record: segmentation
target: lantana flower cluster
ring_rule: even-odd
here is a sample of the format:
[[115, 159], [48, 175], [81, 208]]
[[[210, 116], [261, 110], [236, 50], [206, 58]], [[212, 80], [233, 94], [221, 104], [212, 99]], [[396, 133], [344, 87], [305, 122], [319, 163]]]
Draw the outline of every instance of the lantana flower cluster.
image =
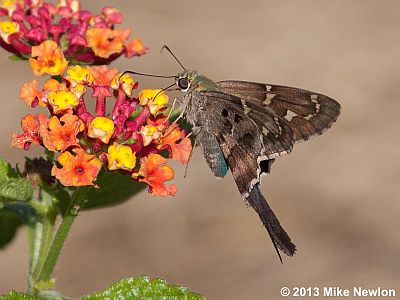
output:
[[[43, 50], [59, 57], [59, 53], [55, 53], [56, 49], [61, 52], [66, 59], [65, 61], [53, 61], [57, 68], [61, 66], [66, 69], [66, 61], [73, 63], [83, 63], [93, 65], [107, 64], [122, 55], [128, 57], [139, 56], [148, 52], [148, 48], [144, 47], [141, 41], [136, 37], [129, 41], [131, 29], [116, 29], [115, 25], [121, 23], [123, 18], [121, 12], [115, 8], [108, 6], [103, 8], [100, 14], [94, 15], [89, 11], [81, 9], [79, 1], [75, 0], [60, 0], [57, 5], [38, 0], [0, 0], [0, 46], [22, 59], [30, 57], [35, 60]], [[38, 68], [33, 68], [35, 74], [44, 75], [39, 73]], [[34, 51], [35, 46], [43, 45], [41, 49]], [[54, 75], [49, 69], [48, 74]], [[36, 64], [40, 64], [40, 60]]]
[[[148, 49], [136, 38], [127, 43], [130, 33], [129, 29], [115, 29], [115, 24], [122, 22], [122, 14], [115, 8], [105, 6], [99, 16], [80, 9], [80, 3], [75, 0], [62, 0], [56, 5], [38, 0], [0, 0], [0, 46], [21, 58], [28, 58], [34, 75], [50, 75], [41, 85], [37, 79], [23, 84], [19, 96], [29, 107], [46, 109], [49, 114], [41, 113], [25, 115], [21, 121], [23, 133], [13, 133], [12, 145], [17, 148], [27, 150], [33, 145], [40, 145], [57, 155], [50, 173], [64, 186], [79, 186], [96, 185], [96, 181], [102, 169], [112, 172], [121, 172], [132, 177], [132, 180], [147, 183], [150, 193], [161, 196], [174, 195], [178, 188], [174, 185], [166, 185], [165, 182], [174, 179], [174, 171], [168, 164], [168, 157], [187, 164], [192, 148], [192, 144], [185, 131], [169, 121], [168, 97], [163, 90], [144, 89], [137, 93], [138, 82], [130, 75], [121, 73], [105, 65], [123, 54], [128, 57], [137, 56], [147, 53]], [[89, 102], [94, 102], [95, 108], [93, 112], [87, 109]]]
[[[28, 150], [31, 145], [41, 145], [50, 151], [59, 153], [56, 164], [52, 168], [51, 172], [64, 186], [76, 186], [93, 185], [103, 165], [110, 171], [119, 171], [130, 175], [133, 180], [148, 184], [151, 194], [163, 196], [174, 195], [177, 190], [176, 185], [165, 185], [166, 181], [173, 179], [174, 171], [167, 163], [167, 158], [175, 159], [185, 164], [187, 163], [192, 147], [191, 141], [184, 130], [168, 120], [168, 96], [161, 90], [144, 89], [134, 96], [138, 84], [131, 75], [123, 75], [115, 69], [103, 66], [84, 67], [77, 65], [69, 67], [59, 80], [50, 78], [40, 87], [37, 79], [23, 84], [20, 94], [21, 99], [31, 107], [46, 107], [50, 113], [50, 118], [44, 114], [26, 115], [21, 122], [23, 133], [14, 133], [11, 144], [18, 148]], [[88, 112], [86, 103], [95, 100], [95, 113]], [[107, 114], [107, 106], [111, 103], [113, 108]]]

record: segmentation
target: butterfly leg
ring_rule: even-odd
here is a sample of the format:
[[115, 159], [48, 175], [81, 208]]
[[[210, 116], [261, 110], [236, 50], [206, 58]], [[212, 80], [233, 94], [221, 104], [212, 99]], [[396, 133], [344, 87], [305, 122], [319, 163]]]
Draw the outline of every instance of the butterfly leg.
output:
[[[196, 139], [194, 139], [194, 144], [192, 146], [189, 156], [188, 161], [186, 165], [184, 174], [184, 178], [186, 178], [188, 171], [189, 164], [193, 153], [193, 151], [196, 146]], [[190, 136], [193, 133], [191, 132], [190, 134], [185, 137], [185, 138]]]
[[180, 105], [181, 101], [176, 97], [175, 97], [172, 104], [170, 111], [167, 117], [164, 122], [167, 122], [169, 119], [175, 107], [176, 102], [178, 102]]
[[289, 256], [293, 256], [296, 250], [296, 246], [292, 243], [290, 238], [281, 225], [279, 221], [272, 210], [263, 196], [259, 188], [259, 183], [257, 183], [252, 189], [249, 193], [249, 195], [246, 199], [248, 202], [258, 214], [263, 224], [267, 230], [275, 248], [281, 262], [282, 260], [279, 250], [280, 250]]

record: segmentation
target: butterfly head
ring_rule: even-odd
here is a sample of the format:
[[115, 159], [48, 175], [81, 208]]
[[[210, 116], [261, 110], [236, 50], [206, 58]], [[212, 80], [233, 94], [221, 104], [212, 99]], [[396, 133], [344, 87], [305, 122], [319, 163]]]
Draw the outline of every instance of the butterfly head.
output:
[[176, 76], [176, 84], [179, 89], [183, 92], [187, 92], [190, 88], [194, 82], [198, 74], [197, 73], [197, 72], [189, 70], [186, 70], [178, 74], [178, 76]]
[[220, 90], [217, 84], [211, 80], [204, 76], [199, 74], [197, 71], [190, 70], [186, 70], [175, 76], [176, 85], [184, 94], [190, 90], [204, 91], [205, 90], [209, 91], [212, 90]]

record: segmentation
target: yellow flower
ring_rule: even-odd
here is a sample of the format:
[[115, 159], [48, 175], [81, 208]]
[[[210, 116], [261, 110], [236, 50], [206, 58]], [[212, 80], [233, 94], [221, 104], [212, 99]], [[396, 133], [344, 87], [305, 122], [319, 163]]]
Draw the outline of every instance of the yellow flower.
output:
[[107, 154], [108, 162], [108, 166], [109, 170], [123, 169], [124, 170], [131, 170], [135, 167], [136, 163], [136, 155], [133, 153], [131, 148], [127, 146], [115, 143], [109, 147], [108, 150], [108, 156]]
[[43, 42], [38, 46], [33, 46], [32, 49], [31, 56], [29, 59], [34, 74], [39, 75], [49, 74], [50, 75], [59, 75], [63, 73], [67, 67], [68, 61], [64, 57], [63, 53], [58, 46], [56, 42], [49, 40]]
[[0, 22], [0, 35], [3, 40], [7, 43], [9, 44], [10, 43], [8, 40], [9, 36], [14, 33], [19, 32], [19, 24], [14, 22], [8, 21], [2, 21], [4, 22]]
[[23, 1], [21, 0], [0, 0], [0, 8], [3, 8], [7, 10], [8, 12], [8, 16], [11, 16], [14, 11], [17, 7], [17, 4], [23, 4]]
[[144, 146], [148, 146], [153, 140], [159, 140], [161, 136], [161, 134], [156, 126], [152, 125], [146, 125], [141, 128], [140, 133], [142, 134], [143, 138], [143, 144]]
[[118, 89], [121, 86], [123, 90], [128, 96], [132, 96], [132, 93], [133, 89], [137, 87], [137, 82], [135, 82], [132, 76], [128, 74], [121, 76], [122, 73], [117, 73], [112, 80], [110, 87], [114, 89]]
[[70, 91], [60, 90], [61, 91], [57, 91], [49, 92], [48, 97], [49, 102], [52, 106], [54, 110], [54, 113], [59, 113], [57, 112], [63, 111], [67, 109], [71, 109], [77, 106], [79, 102], [78, 98], [76, 97], [74, 93]]
[[76, 66], [69, 67], [67, 70], [67, 74], [65, 78], [70, 81], [74, 86], [74, 84], [91, 83], [93, 82], [93, 76], [90, 71], [87, 67], [82, 67], [79, 65], [74, 65]]
[[70, 87], [70, 91], [79, 99], [86, 91], [86, 89], [85, 85], [81, 84], [77, 84], [75, 85]]
[[149, 108], [151, 114], [156, 115], [161, 109], [165, 108], [169, 98], [168, 97], [164, 92], [163, 90], [161, 93], [161, 89], [144, 89], [139, 93], [139, 97], [140, 105], [147, 105]]
[[88, 136], [92, 138], [96, 138], [100, 139], [103, 143], [108, 144], [109, 141], [114, 131], [114, 124], [112, 120], [106, 117], [95, 117], [91, 122], [88, 129]]

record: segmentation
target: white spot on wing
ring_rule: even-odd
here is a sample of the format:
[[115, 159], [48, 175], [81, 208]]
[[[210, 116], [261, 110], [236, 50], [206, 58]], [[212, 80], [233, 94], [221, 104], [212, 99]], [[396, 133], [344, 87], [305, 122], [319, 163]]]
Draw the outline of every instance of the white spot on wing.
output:
[[277, 94], [275, 94], [269, 93], [271, 94], [266, 94], [266, 98], [263, 102], [264, 105], [270, 105], [273, 99], [276, 95]]
[[243, 99], [241, 99], [241, 103], [245, 114], [247, 115], [251, 110], [249, 107], [248, 109], [248, 107], [245, 100]]
[[297, 116], [297, 114], [292, 111], [288, 109], [285, 116], [284, 117], [286, 120], [290, 122], [293, 118]]
[[317, 105], [318, 101], [318, 95], [314, 94], [312, 94], [311, 97], [311, 102], [316, 103]]

